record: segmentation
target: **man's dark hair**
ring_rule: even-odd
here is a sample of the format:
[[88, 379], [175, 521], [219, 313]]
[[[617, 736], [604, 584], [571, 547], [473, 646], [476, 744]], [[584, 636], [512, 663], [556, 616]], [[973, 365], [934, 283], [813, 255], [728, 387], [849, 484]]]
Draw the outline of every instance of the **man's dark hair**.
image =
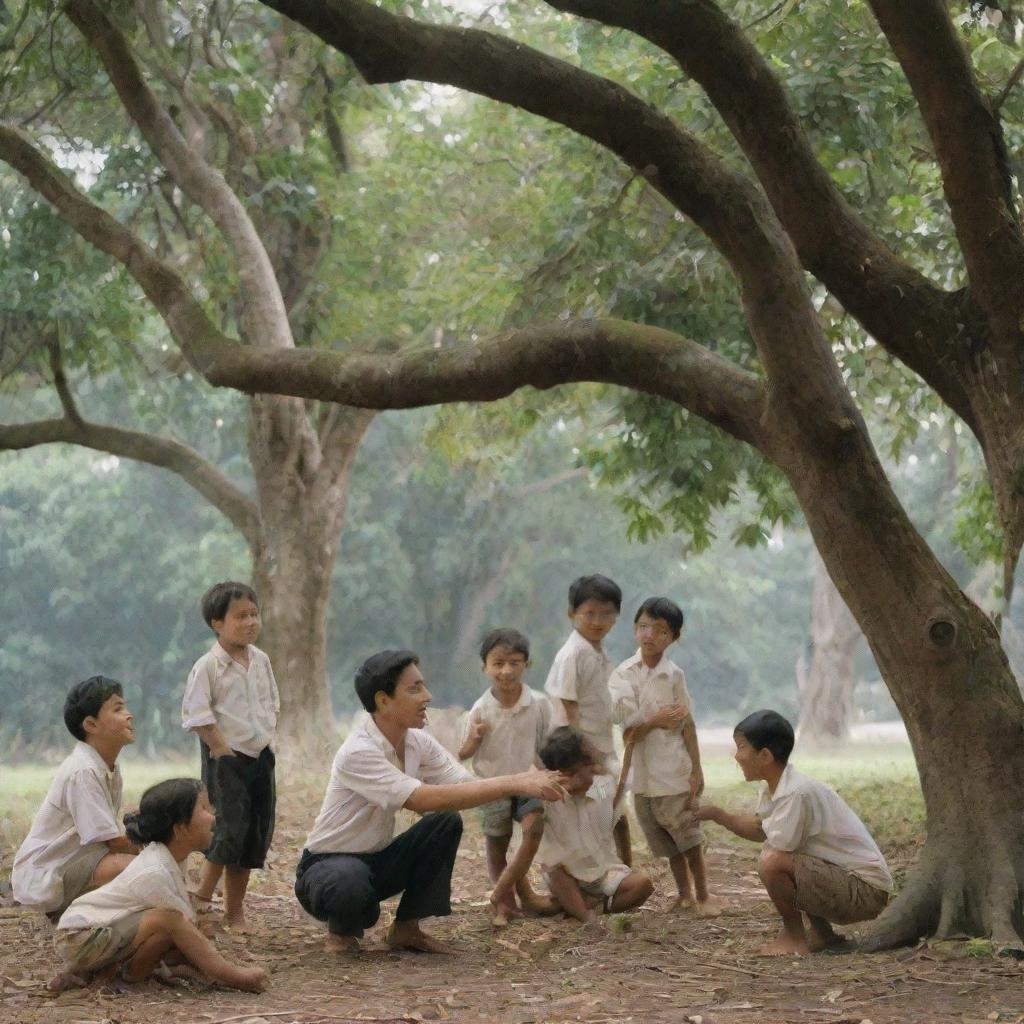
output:
[[591, 750], [581, 732], [570, 726], [562, 726], [552, 731], [539, 752], [540, 759], [546, 769], [567, 772], [572, 772], [581, 765], [592, 761]]
[[570, 608], [574, 611], [588, 600], [606, 601], [614, 604], [617, 611], [621, 611], [622, 593], [618, 585], [611, 579], [601, 574], [578, 577], [570, 586], [568, 595]]
[[84, 741], [86, 736], [83, 724], [85, 718], [97, 716], [105, 703], [111, 696], [123, 696], [123, 689], [120, 683], [108, 677], [97, 675], [75, 684], [67, 694], [64, 707], [64, 721], [69, 731], [76, 739]]
[[769, 749], [775, 760], [782, 764], [786, 764], [794, 746], [795, 738], [793, 727], [788, 720], [774, 710], [762, 709], [747, 716], [735, 727], [734, 734], [741, 734], [755, 750]]
[[355, 690], [364, 708], [371, 714], [376, 711], [375, 696], [379, 691], [389, 696], [393, 696], [400, 674], [411, 664], [419, 664], [419, 656], [410, 650], [386, 650], [373, 655], [364, 661], [355, 674]]
[[234, 600], [243, 599], [250, 600], [259, 607], [259, 600], [253, 588], [246, 584], [234, 581], [225, 581], [213, 585], [203, 596], [201, 600], [201, 610], [203, 618], [207, 625], [212, 627], [213, 620], [223, 621], [226, 617], [229, 607]]
[[495, 647], [503, 647], [522, 654], [528, 661], [530, 654], [529, 641], [525, 635], [515, 629], [507, 628], [498, 628], [488, 632], [481, 643], [480, 652], [481, 659], [485, 664], [488, 655]]
[[667, 597], [653, 597], [644, 601], [637, 611], [633, 621], [635, 625], [641, 616], [645, 615], [652, 619], [659, 619], [666, 622], [677, 639], [681, 633], [684, 622], [684, 615], [682, 609]]

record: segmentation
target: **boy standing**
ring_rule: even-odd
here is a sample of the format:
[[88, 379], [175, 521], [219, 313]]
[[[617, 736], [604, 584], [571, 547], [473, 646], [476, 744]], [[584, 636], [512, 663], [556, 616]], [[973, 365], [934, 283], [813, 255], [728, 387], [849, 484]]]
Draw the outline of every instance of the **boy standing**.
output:
[[[601, 758], [600, 770], [618, 778], [619, 768], [613, 738], [612, 707], [608, 684], [612, 666], [601, 644], [617, 620], [622, 600], [621, 590], [615, 582], [602, 574], [578, 577], [570, 586], [568, 615], [574, 630], [556, 655], [544, 686], [553, 703], [553, 724], [573, 726], [578, 729]], [[628, 822], [619, 807], [614, 832], [619, 858], [627, 865], [633, 863]]]
[[263, 867], [274, 831], [276, 795], [273, 748], [280, 703], [278, 690], [268, 655], [254, 646], [261, 624], [257, 596], [250, 586], [236, 582], [222, 582], [211, 587], [200, 602], [204, 619], [217, 636], [217, 642], [193, 667], [186, 686], [182, 706], [183, 728], [195, 732], [200, 741], [202, 778], [216, 813], [216, 824], [197, 898], [208, 903], [223, 872], [225, 905], [224, 922], [232, 928], [245, 927], [243, 903], [251, 870]]
[[609, 682], [615, 721], [624, 725], [626, 742], [633, 745], [632, 759], [634, 808], [653, 855], [667, 858], [678, 889], [679, 907], [692, 906], [695, 888], [698, 915], [717, 916], [721, 908], [709, 897], [703, 851], [703, 835], [693, 812], [704, 784], [696, 732], [684, 672], [667, 657], [666, 651], [681, 635], [684, 619], [682, 609], [665, 597], [647, 599], [635, 614], [634, 629], [639, 651], [616, 668]]
[[[740, 815], [710, 805], [698, 809], [697, 818], [716, 822], [743, 838], [764, 843], [759, 862], [759, 876], [782, 919], [783, 930], [776, 940], [761, 950], [764, 955], [802, 954], [844, 944], [844, 938], [833, 931], [832, 923], [847, 924], [875, 918], [886, 905], [894, 885], [883, 855], [859, 818], [831, 787], [801, 774], [787, 762], [795, 741], [791, 724], [775, 711], [761, 710], [746, 717], [734, 729], [735, 759], [747, 781], [762, 780], [767, 782], [755, 815]], [[807, 914], [810, 935], [804, 926], [802, 912]]]
[[73, 686], [65, 699], [64, 722], [77, 741], [71, 754], [63, 762], [15, 858], [11, 879], [14, 897], [20, 904], [38, 909], [56, 921], [71, 902], [79, 896], [114, 879], [130, 862], [139, 849], [127, 839], [124, 828], [118, 822], [123, 786], [117, 759], [124, 746], [134, 741], [133, 717], [126, 706], [120, 682], [96, 675]]
[[560, 727], [551, 734], [541, 750], [541, 760], [547, 769], [560, 772], [569, 796], [563, 803], [551, 805], [548, 809], [538, 857], [546, 873], [552, 894], [567, 914], [583, 922], [596, 920], [596, 907], [613, 913], [631, 910], [643, 904], [653, 892], [652, 882], [646, 874], [633, 871], [618, 857], [613, 837], [614, 810], [613, 803], [614, 780], [605, 774], [595, 779], [594, 753], [581, 733], [572, 727]]
[[[522, 677], [529, 664], [529, 641], [515, 629], [494, 629], [484, 639], [480, 649], [483, 671], [492, 685], [472, 706], [458, 759], [472, 759], [473, 770], [480, 779], [525, 772], [539, 764], [538, 754], [550, 730], [551, 708], [547, 697], [522, 684]], [[531, 889], [527, 875], [543, 834], [544, 804], [535, 798], [516, 795], [485, 804], [480, 808], [490, 877], [495, 886], [490, 899], [494, 909], [493, 924], [503, 927], [517, 911], [515, 896], [518, 892], [524, 910], [537, 914], [557, 909]], [[522, 840], [511, 864], [506, 861], [514, 821], [522, 823]]]

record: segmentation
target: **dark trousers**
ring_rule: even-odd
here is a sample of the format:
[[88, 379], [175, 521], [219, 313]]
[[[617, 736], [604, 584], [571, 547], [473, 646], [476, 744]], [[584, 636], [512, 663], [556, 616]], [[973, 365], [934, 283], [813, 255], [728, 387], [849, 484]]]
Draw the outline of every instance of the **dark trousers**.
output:
[[217, 864], [252, 869], [263, 868], [274, 832], [276, 808], [275, 756], [268, 746], [255, 758], [236, 751], [217, 760], [212, 757], [206, 744], [201, 742], [201, 775], [216, 815], [212, 845], [205, 853], [207, 859]]
[[297, 869], [295, 892], [302, 907], [315, 918], [328, 923], [329, 932], [339, 935], [359, 937], [379, 919], [381, 901], [399, 893], [403, 894], [396, 912], [397, 920], [413, 920], [450, 914], [451, 875], [463, 828], [461, 816], [454, 812], [429, 813], [379, 852], [354, 854], [342, 853], [315, 854], [304, 850]]

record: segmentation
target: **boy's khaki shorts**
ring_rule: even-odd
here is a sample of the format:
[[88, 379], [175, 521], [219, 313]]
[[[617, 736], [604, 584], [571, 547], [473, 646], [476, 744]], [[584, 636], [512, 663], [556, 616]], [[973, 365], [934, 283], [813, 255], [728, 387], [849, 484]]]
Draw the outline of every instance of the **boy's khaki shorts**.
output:
[[850, 924], [875, 918], [885, 907], [889, 898], [889, 893], [874, 886], [834, 864], [812, 856], [797, 853], [793, 854], [797, 906], [802, 911], [835, 924]]
[[487, 837], [502, 838], [513, 835], [513, 822], [521, 822], [525, 816], [538, 811], [543, 812], [543, 802], [533, 797], [525, 796], [512, 796], [489, 802], [480, 806], [479, 811], [482, 831]]
[[670, 858], [702, 844], [704, 839], [700, 824], [694, 818], [691, 795], [687, 793], [661, 796], [646, 796], [634, 793], [634, 810], [652, 852], [655, 856]]
[[145, 911], [141, 911], [116, 920], [109, 926], [74, 929], [58, 929], [54, 941], [56, 952], [66, 962], [68, 971], [72, 973], [96, 971], [110, 964], [128, 957], [133, 947], [140, 923]]
[[47, 915], [53, 923], [57, 923], [64, 912], [76, 898], [93, 889], [92, 878], [99, 863], [110, 851], [109, 845], [101, 842], [82, 845], [66, 864], [62, 875], [63, 899], [61, 906]]

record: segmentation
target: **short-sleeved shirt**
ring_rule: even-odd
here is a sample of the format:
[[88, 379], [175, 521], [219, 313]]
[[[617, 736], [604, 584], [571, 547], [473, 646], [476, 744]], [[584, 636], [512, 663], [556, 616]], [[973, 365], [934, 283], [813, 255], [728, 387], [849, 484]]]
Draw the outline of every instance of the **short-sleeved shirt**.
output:
[[406, 732], [403, 768], [396, 750], [380, 730], [369, 714], [352, 731], [336, 753], [322, 806], [305, 845], [311, 853], [373, 853], [386, 847], [394, 838], [396, 813], [422, 783], [438, 785], [461, 783], [472, 779], [473, 775], [460, 765], [444, 747], [425, 730], [411, 729]]
[[[636, 655], [622, 662], [611, 675], [609, 686], [613, 709], [613, 720], [627, 728], [647, 720], [658, 710], [676, 704], [692, 710], [684, 672], [664, 655], [653, 669], [646, 667], [639, 650]], [[632, 791], [645, 796], [677, 795], [688, 791], [689, 781], [693, 768], [681, 731], [655, 728], [635, 744], [632, 757]]]
[[255, 757], [274, 742], [280, 705], [279, 693], [269, 658], [263, 651], [252, 645], [248, 647], [249, 664], [248, 669], [232, 658], [218, 642], [194, 664], [188, 679], [182, 703], [182, 723], [184, 729], [191, 730], [208, 725], [216, 725], [231, 749]]
[[889, 892], [893, 891], [893, 880], [883, 855], [860, 819], [832, 788], [797, 771], [793, 765], [788, 763], [772, 796], [764, 788], [757, 810], [767, 844], [775, 849], [808, 855], [834, 864], [875, 887]]
[[468, 716], [464, 735], [465, 739], [474, 720], [482, 720], [490, 726], [472, 760], [474, 773], [481, 778], [490, 778], [527, 771], [539, 763], [538, 754], [551, 728], [552, 707], [546, 696], [523, 685], [519, 698], [513, 706], [506, 708], [496, 699], [491, 690], [487, 690], [473, 705]]
[[553, 712], [552, 725], [557, 726], [568, 724], [561, 700], [576, 701], [579, 706], [579, 729], [601, 754], [614, 757], [615, 751], [612, 723], [612, 707], [608, 687], [612, 666], [603, 649], [596, 647], [574, 630], [556, 655], [545, 683], [545, 692], [552, 698]]
[[79, 740], [71, 753], [60, 766], [26, 837], [16, 855], [11, 876], [13, 894], [19, 903], [48, 913], [63, 905], [63, 870], [83, 846], [111, 840], [125, 834], [118, 818], [122, 799], [123, 783], [119, 767], [110, 768], [95, 748]]
[[584, 883], [595, 882], [603, 878], [610, 869], [623, 866], [616, 850], [613, 835], [613, 827], [616, 817], [613, 805], [615, 780], [608, 776], [598, 776], [589, 790], [584, 794], [546, 805], [544, 830], [537, 856], [539, 863], [548, 871], [560, 865], [569, 875]]
[[125, 917], [151, 909], [168, 909], [180, 911], [190, 920], [196, 920], [181, 863], [176, 862], [165, 844], [154, 842], [147, 845], [138, 856], [134, 857], [126, 868], [110, 882], [77, 898], [62, 915], [57, 927], [62, 930], [105, 927]]

